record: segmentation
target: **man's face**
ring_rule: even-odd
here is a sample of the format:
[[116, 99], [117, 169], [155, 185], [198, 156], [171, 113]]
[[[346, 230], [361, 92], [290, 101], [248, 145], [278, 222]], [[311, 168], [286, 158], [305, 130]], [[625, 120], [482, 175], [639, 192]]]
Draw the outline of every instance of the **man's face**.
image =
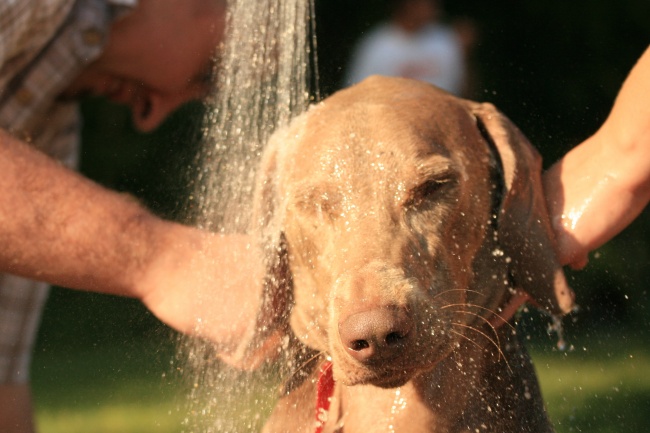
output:
[[224, 29], [225, 7], [222, 2], [214, 0], [141, 0], [135, 10], [112, 25], [108, 43], [102, 55], [87, 67], [64, 93], [65, 97], [76, 97], [84, 94], [103, 95], [115, 102], [128, 105], [131, 109], [135, 126], [142, 131], [149, 131], [155, 128], [174, 110], [187, 101], [205, 96], [210, 87], [209, 79], [213, 58], [222, 39]]

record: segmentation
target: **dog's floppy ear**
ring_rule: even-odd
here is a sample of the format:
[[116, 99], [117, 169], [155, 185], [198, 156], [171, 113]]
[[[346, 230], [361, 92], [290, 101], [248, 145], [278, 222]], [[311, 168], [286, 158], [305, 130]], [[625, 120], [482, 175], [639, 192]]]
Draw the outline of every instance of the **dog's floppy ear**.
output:
[[285, 130], [279, 130], [270, 139], [261, 161], [257, 176], [254, 197], [251, 233], [256, 242], [260, 242], [266, 269], [262, 298], [255, 325], [251, 327], [234, 355], [228, 358], [228, 362], [241, 368], [248, 369], [256, 368], [266, 360], [277, 357], [281, 349], [281, 339], [288, 333], [288, 322], [290, 310], [293, 303], [292, 294], [292, 280], [289, 266], [287, 245], [282, 232], [282, 224], [284, 217], [278, 189], [278, 155], [286, 137]]
[[486, 104], [474, 104], [472, 111], [476, 117], [479, 130], [495, 153], [502, 167], [503, 193], [497, 218], [499, 244], [510, 259], [510, 273], [515, 285], [526, 292], [538, 306], [542, 307], [552, 314], [562, 314], [570, 312], [574, 307], [574, 295], [566, 280], [563, 270], [557, 259], [555, 251], [555, 241], [546, 206], [541, 181], [541, 157], [518, 128], [492, 105]]

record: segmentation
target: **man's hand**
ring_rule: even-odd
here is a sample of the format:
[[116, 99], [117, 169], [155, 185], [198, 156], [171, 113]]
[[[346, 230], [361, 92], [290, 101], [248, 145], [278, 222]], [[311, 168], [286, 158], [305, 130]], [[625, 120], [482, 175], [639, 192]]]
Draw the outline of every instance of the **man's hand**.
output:
[[262, 298], [263, 267], [260, 250], [249, 236], [236, 234], [226, 235], [213, 235], [191, 228], [173, 224], [164, 223], [167, 227], [160, 230], [164, 237], [160, 242], [160, 251], [150, 265], [145, 268], [141, 279], [137, 283], [139, 296], [150, 310], [164, 322], [181, 332], [208, 339], [216, 344], [223, 353], [230, 354], [243, 344], [255, 325]]

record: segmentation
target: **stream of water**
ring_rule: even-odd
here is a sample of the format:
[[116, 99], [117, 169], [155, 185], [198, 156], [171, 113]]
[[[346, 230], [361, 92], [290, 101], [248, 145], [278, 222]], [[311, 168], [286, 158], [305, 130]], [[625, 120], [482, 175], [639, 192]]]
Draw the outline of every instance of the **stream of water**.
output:
[[[315, 57], [314, 0], [229, 0], [226, 37], [215, 71], [215, 87], [204, 124], [202, 145], [196, 162], [198, 170], [194, 180], [194, 187], [187, 204], [187, 220], [205, 229], [225, 233], [246, 231], [250, 222], [252, 194], [256, 168], [265, 143], [274, 130], [305, 110], [310, 102], [310, 87], [317, 89], [316, 71]], [[190, 378], [190, 394], [187, 411], [184, 431], [198, 433], [252, 431], [258, 430], [273, 401], [272, 391], [266, 388], [263, 375], [245, 375], [225, 369], [216, 359], [216, 354], [209, 343], [187, 339], [181, 343], [179, 372], [184, 379]]]
[[217, 231], [246, 230], [250, 213], [251, 197], [256, 167], [264, 145], [274, 130], [305, 110], [310, 100], [309, 84], [313, 79], [310, 75], [310, 55], [314, 52], [313, 9], [312, 0], [230, 0], [227, 36], [217, 67], [215, 78], [216, 86], [209, 103], [211, 107], [204, 123], [204, 143], [197, 163], [201, 170], [196, 180], [195, 192], [192, 196], [193, 215], [202, 227]]

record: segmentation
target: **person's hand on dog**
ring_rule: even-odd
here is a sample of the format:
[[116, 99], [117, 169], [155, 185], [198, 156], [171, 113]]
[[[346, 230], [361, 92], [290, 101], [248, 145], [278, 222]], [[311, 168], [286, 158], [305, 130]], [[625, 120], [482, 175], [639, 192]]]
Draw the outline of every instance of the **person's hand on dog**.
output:
[[267, 360], [276, 356], [282, 333], [278, 330], [270, 329], [263, 339], [258, 338], [257, 328], [262, 306], [265, 267], [263, 263], [262, 253], [253, 236], [245, 234], [210, 234], [198, 229], [166, 222], [167, 243], [161, 245], [161, 253], [157, 256], [137, 283], [140, 299], [158, 318], [180, 332], [209, 341], [214, 345], [221, 360], [237, 368], [249, 370], [257, 368]]
[[544, 180], [547, 202], [557, 239], [559, 257], [562, 264], [580, 269], [588, 263], [588, 253], [602, 245], [621, 231], [639, 215], [650, 200], [650, 99], [650, 47], [643, 54], [622, 86], [610, 114], [602, 126], [595, 134], [573, 149], [544, 174]]
[[161, 252], [147, 268], [138, 283], [139, 296], [147, 307], [161, 320], [181, 332], [207, 339], [216, 344], [220, 353], [229, 354], [234, 352], [244, 341], [250, 327], [255, 325], [256, 316], [260, 306], [263, 276], [261, 255], [252, 242], [251, 237], [241, 234], [213, 235], [185, 226], [170, 224], [167, 230], [166, 244], [162, 245]]

